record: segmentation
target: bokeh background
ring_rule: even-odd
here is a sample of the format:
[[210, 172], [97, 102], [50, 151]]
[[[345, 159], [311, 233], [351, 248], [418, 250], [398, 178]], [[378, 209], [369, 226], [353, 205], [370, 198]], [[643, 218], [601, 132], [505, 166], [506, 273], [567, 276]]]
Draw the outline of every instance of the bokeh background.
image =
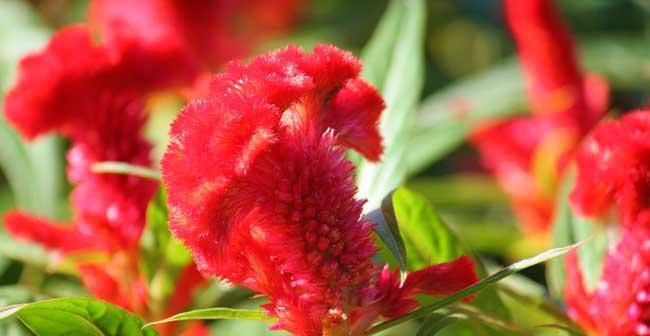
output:
[[[499, 0], [428, 0], [427, 31], [425, 40], [426, 62], [423, 101], [417, 116], [404, 168], [409, 176], [407, 184], [427, 197], [466, 242], [496, 265], [532, 255], [548, 247], [545, 238], [522, 237], [505, 196], [482, 167], [474, 149], [463, 140], [468, 131], [485, 121], [526, 112], [527, 102], [522, 74], [513, 52], [514, 45], [503, 22]], [[606, 75], [612, 87], [611, 114], [615, 115], [635, 107], [647, 104], [650, 90], [650, 0], [559, 0], [558, 4], [578, 43], [584, 67]], [[50, 135], [27, 145], [0, 117], [0, 218], [7, 209], [16, 207], [63, 221], [69, 218], [67, 195], [70, 189], [64, 172], [66, 141]], [[358, 54], [370, 37], [387, 4], [384, 0], [305, 0], [290, 31], [258, 45], [255, 54], [291, 43], [309, 48], [317, 43], [331, 43]], [[61, 27], [86, 20], [87, 0], [0, 0], [0, 89], [3, 95], [13, 81], [19, 57], [44, 45], [52, 33]], [[78, 281], [66, 273], [50, 274], [47, 269], [49, 256], [37, 246], [11, 240], [0, 229], [0, 306], [50, 297], [86, 295]], [[147, 128], [148, 136], [159, 144], [156, 153], [160, 155], [164, 146], [168, 123], [183, 104], [182, 100], [160, 96], [150, 107], [152, 117]], [[225, 294], [216, 282], [208, 294], [203, 295], [196, 306], [227, 305], [242, 301], [241, 294]], [[216, 331], [261, 334], [263, 326], [222, 321], [213, 325]], [[545, 283], [544, 266], [525, 271], [525, 285], [542, 292]], [[17, 326], [0, 326], [0, 335], [25, 333]], [[461, 122], [458, 117], [467, 101], [473, 106], [472, 115]], [[464, 96], [464, 101], [453, 100], [457, 96]]]

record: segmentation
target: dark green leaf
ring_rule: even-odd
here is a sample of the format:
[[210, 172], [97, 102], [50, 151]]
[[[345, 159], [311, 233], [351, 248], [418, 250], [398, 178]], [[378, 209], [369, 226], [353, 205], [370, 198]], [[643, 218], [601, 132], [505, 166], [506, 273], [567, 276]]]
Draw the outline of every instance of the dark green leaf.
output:
[[[383, 197], [400, 184], [407, 174], [403, 164], [408, 138], [412, 127], [413, 115], [417, 109], [424, 80], [424, 34], [426, 26], [426, 6], [424, 0], [393, 0], [368, 48], [364, 55], [368, 57], [363, 59], [364, 64], [370, 65], [371, 69], [367, 71], [373, 84], [380, 88], [387, 107], [381, 117], [379, 128], [383, 137], [385, 149], [380, 163], [361, 162], [358, 166], [358, 181], [360, 197], [368, 199], [367, 209], [373, 209], [379, 206]], [[388, 32], [397, 26], [398, 33]], [[385, 78], [375, 78], [384, 74]], [[397, 16], [401, 17], [396, 25]]]
[[471, 286], [468, 287], [452, 295], [435, 302], [435, 303], [419, 308], [408, 314], [395, 319], [383, 322], [374, 326], [367, 331], [365, 335], [371, 335], [390, 328], [394, 326], [413, 319], [425, 317], [438, 310], [446, 307], [495, 283], [500, 280], [531, 266], [544, 262], [548, 260], [565, 254], [571, 251], [580, 245], [580, 243], [569, 246], [549, 250], [533, 257], [519, 261], [501, 270]]
[[[386, 245], [394, 257], [395, 257], [402, 272], [406, 272], [408, 270], [407, 259], [407, 253], [404, 241], [401, 234], [395, 212], [393, 206], [394, 193], [392, 192], [383, 199], [380, 209], [373, 210], [365, 216], [365, 219], [375, 224], [374, 230]], [[401, 277], [404, 278], [405, 274]]]
[[12, 306], [0, 308], [0, 319], [16, 316], [37, 336], [67, 336], [71, 335], [80, 336], [152, 336], [159, 334], [152, 329], [142, 330], [144, 323], [141, 319], [123, 310], [105, 302], [87, 298], [66, 298]]
[[269, 316], [262, 310], [239, 309], [223, 308], [208, 308], [181, 313], [163, 320], [153, 322], [144, 326], [147, 327], [154, 325], [178, 321], [193, 320], [213, 320], [224, 319], [247, 320], [251, 320], [267, 322], [271, 322], [275, 321], [275, 318]]

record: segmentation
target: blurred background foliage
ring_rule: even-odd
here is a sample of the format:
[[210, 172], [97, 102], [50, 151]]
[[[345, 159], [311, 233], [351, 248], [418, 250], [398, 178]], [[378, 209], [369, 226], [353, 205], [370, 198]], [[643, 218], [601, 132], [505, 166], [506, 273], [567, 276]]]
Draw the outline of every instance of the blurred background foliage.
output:
[[[410, 132], [405, 157], [399, 168], [409, 176], [406, 185], [426, 197], [471, 249], [489, 257], [493, 265], [532, 255], [547, 247], [544, 241], [522, 240], [506, 197], [482, 168], [475, 151], [463, 141], [468, 131], [481, 122], [526, 112], [527, 104], [521, 72], [513, 55], [514, 45], [504, 25], [499, 0], [428, 0], [426, 9], [427, 27], [423, 43], [425, 55], [424, 61], [422, 102]], [[647, 104], [650, 91], [650, 1], [644, 0], [559, 0], [558, 4], [578, 41], [584, 67], [605, 75], [613, 87], [611, 111], [614, 115], [633, 107]], [[66, 207], [69, 188], [64, 169], [64, 154], [67, 144], [55, 137], [48, 137], [26, 144], [0, 117], [0, 215], [8, 209], [17, 207], [62, 221], [70, 216]], [[309, 48], [317, 43], [331, 43], [359, 54], [371, 35], [387, 5], [386, 0], [306, 0], [298, 22], [288, 34], [266, 42], [258, 48], [258, 52], [293, 43]], [[42, 46], [57, 28], [85, 20], [87, 0], [0, 0], [0, 88], [3, 95], [14, 79], [17, 60], [26, 53]], [[0, 306], [50, 297], [84, 295], [84, 290], [65, 268], [49, 269], [52, 257], [36, 246], [11, 240], [0, 231]], [[183, 104], [182, 100], [172, 97], [160, 97], [151, 104], [152, 116], [147, 132], [157, 143], [157, 156], [162, 153], [168, 123]], [[216, 282], [198, 300], [197, 306], [238, 305], [248, 293], [228, 293]], [[212, 326], [220, 334], [260, 335], [265, 333], [263, 325], [253, 322], [220, 321]], [[514, 286], [544, 295], [544, 269], [540, 266], [508, 281]], [[0, 325], [0, 335], [21, 335], [22, 331], [17, 324]], [[407, 323], [402, 330], [390, 331], [395, 335], [412, 334]], [[514, 319], [537, 319], [536, 314], [518, 314]], [[506, 299], [508, 305], [521, 305], [521, 301]]]

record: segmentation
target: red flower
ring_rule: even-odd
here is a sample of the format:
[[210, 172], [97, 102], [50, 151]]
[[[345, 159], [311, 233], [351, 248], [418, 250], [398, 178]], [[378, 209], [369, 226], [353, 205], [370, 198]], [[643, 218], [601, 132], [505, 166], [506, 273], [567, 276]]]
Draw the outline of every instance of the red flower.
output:
[[499, 181], [511, 197], [521, 221], [529, 233], [543, 233], [547, 231], [550, 221], [558, 176], [562, 174], [567, 159], [582, 136], [591, 129], [604, 113], [608, 99], [608, 88], [603, 80], [594, 76], [585, 76], [581, 73], [571, 38], [551, 0], [504, 0], [506, 19], [515, 40], [518, 52], [528, 83], [528, 94], [534, 116], [513, 118], [482, 129], [473, 135], [472, 140], [479, 150], [486, 166], [496, 174]]
[[619, 121], [609, 121], [597, 127], [577, 152], [578, 177], [571, 198], [572, 207], [584, 216], [603, 216], [615, 206], [621, 218], [620, 241], [607, 252], [601, 278], [597, 287], [591, 291], [585, 287], [578, 263], [578, 255], [572, 255], [567, 260], [567, 284], [565, 294], [571, 317], [586, 328], [604, 335], [646, 335], [650, 334], [650, 212], [648, 200], [650, 163], [648, 159], [650, 152], [650, 113], [646, 111], [637, 111], [626, 115]]
[[73, 212], [72, 226], [64, 226], [20, 212], [9, 213], [4, 220], [7, 228], [13, 235], [40, 243], [49, 248], [69, 254], [93, 250], [107, 253], [110, 261], [108, 265], [81, 263], [79, 270], [83, 282], [94, 295], [133, 310], [144, 308], [143, 298], [147, 290], [138, 274], [135, 253], [144, 224], [146, 207], [156, 188], [155, 182], [132, 176], [92, 173], [89, 166], [100, 161], [120, 161], [140, 165], [150, 165], [149, 152], [151, 147], [141, 135], [144, 120], [142, 99], [149, 91], [172, 82], [156, 72], [149, 74], [141, 65], [147, 62], [137, 44], [109, 45], [94, 45], [86, 28], [79, 26], [65, 29], [55, 35], [44, 50], [24, 58], [20, 64], [18, 82], [6, 97], [5, 112], [8, 120], [29, 139], [45, 133], [55, 131], [69, 138], [73, 144], [68, 154], [68, 176], [74, 187], [71, 197]]
[[248, 287], [269, 297], [268, 312], [280, 319], [276, 327], [300, 335], [359, 334], [381, 315], [390, 317], [410, 311], [413, 307], [411, 297], [418, 293], [448, 294], [477, 280], [471, 261], [462, 259], [414, 273], [403, 286], [387, 270], [380, 272], [370, 258], [377, 252], [371, 237], [372, 224], [361, 220], [362, 201], [356, 199], [352, 165], [344, 156], [345, 147], [353, 148], [372, 160], [378, 160], [382, 149], [377, 123], [384, 104], [375, 89], [358, 78], [360, 64], [352, 55], [331, 46], [319, 45], [309, 55], [294, 46], [258, 57], [250, 65], [231, 63], [225, 73], [215, 76], [209, 97], [189, 103], [172, 125], [171, 142], [162, 161], [163, 177], [168, 190], [171, 229], [192, 251], [200, 270], [206, 275], [214, 275]]
[[[28, 56], [21, 61], [17, 85], [6, 95], [5, 112], [8, 120], [29, 139], [50, 131], [59, 132], [72, 140], [72, 147], [68, 154], [68, 174], [70, 181], [77, 185], [72, 193], [75, 228], [70, 231], [80, 234], [79, 241], [94, 238], [86, 243], [105, 250], [127, 249], [136, 246], [144, 223], [144, 210], [156, 187], [155, 182], [135, 177], [92, 173], [89, 167], [96, 161], [121, 161], [139, 165], [150, 165], [149, 152], [151, 147], [140, 134], [144, 121], [142, 100], [146, 92], [162, 84], [158, 74], [149, 76], [137, 66], [143, 62], [125, 49], [124, 54], [115, 55], [108, 46], [93, 46], [88, 30], [79, 26], [63, 30], [53, 37], [46, 49], [41, 52]], [[13, 223], [12, 221], [21, 217], [10, 216], [8, 226], [24, 233], [31, 224], [38, 224], [35, 220]], [[57, 246], [61, 249], [69, 250], [71, 246]], [[44, 230], [49, 226], [42, 226], [33, 230]], [[70, 243], [76, 245], [80, 244], [71, 238]]]
[[592, 291], [587, 290], [578, 265], [578, 254], [574, 253], [567, 258], [567, 277], [565, 294], [570, 316], [584, 328], [594, 334], [623, 336], [632, 335], [650, 335], [650, 231], [646, 228], [636, 227], [634, 228], [622, 228], [621, 241], [607, 253], [603, 268], [602, 275], [597, 287]]
[[576, 186], [571, 196], [572, 205], [581, 213], [588, 216], [596, 216], [603, 215], [612, 205], [616, 204], [620, 213], [622, 223], [628, 226], [639, 225], [648, 226], [650, 222], [650, 111], [636, 111], [622, 117], [620, 121], [610, 121], [598, 127], [577, 153], [578, 175]]

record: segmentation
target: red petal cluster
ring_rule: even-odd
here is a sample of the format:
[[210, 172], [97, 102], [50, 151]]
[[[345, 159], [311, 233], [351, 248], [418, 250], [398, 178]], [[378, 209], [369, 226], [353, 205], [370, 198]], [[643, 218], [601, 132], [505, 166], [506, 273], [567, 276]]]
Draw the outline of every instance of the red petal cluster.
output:
[[565, 293], [571, 316], [586, 328], [605, 335], [650, 335], [650, 210], [648, 200], [650, 181], [650, 111], [636, 111], [626, 115], [617, 121], [610, 121], [599, 126], [582, 145], [576, 154], [578, 177], [570, 199], [575, 210], [585, 216], [604, 216], [615, 207], [621, 218], [620, 240], [607, 252], [600, 281], [596, 289], [592, 291], [586, 290], [578, 263], [579, 255], [575, 254], [567, 258], [567, 285]]
[[579, 172], [575, 188], [571, 196], [572, 205], [581, 213], [588, 216], [597, 216], [605, 214], [613, 205], [617, 206], [623, 225], [628, 226], [638, 225], [645, 226], [650, 226], [650, 111], [636, 111], [623, 116], [620, 120], [608, 122], [597, 128], [576, 154]]
[[603, 268], [601, 278], [596, 289], [591, 293], [585, 288], [583, 279], [578, 263], [578, 254], [575, 252], [567, 257], [567, 286], [565, 290], [566, 301], [569, 308], [569, 315], [585, 329], [596, 335], [627, 336], [650, 335], [650, 229], [637, 227], [636, 228], [622, 228], [621, 239], [616, 245], [608, 251]]
[[[159, 85], [158, 79], [148, 75], [137, 66], [145, 60], [131, 58], [129, 50], [115, 56], [109, 47], [93, 45], [89, 32], [82, 26], [65, 29], [56, 34], [44, 50], [23, 59], [20, 64], [17, 84], [7, 95], [5, 105], [7, 120], [30, 139], [50, 131], [59, 132], [72, 140], [72, 147], [68, 153], [68, 177], [75, 187], [72, 193], [72, 204], [74, 211], [74, 228], [69, 230], [77, 234], [77, 238], [57, 239], [67, 245], [51, 246], [67, 251], [82, 243], [108, 251], [133, 248], [137, 244], [144, 222], [144, 210], [156, 187], [155, 182], [135, 177], [92, 173], [89, 167], [96, 161], [120, 161], [145, 166], [150, 164], [149, 153], [151, 147], [140, 134], [144, 123], [142, 98], [145, 92]], [[20, 221], [23, 216], [10, 215], [7, 222], [9, 228], [17, 233], [22, 232], [29, 236], [28, 230], [47, 230], [45, 225], [37, 227], [39, 220]], [[52, 233], [62, 229], [51, 227]]]
[[608, 99], [608, 85], [600, 78], [593, 76], [584, 76], [580, 70], [571, 37], [560, 16], [551, 0], [504, 0], [506, 19], [516, 43], [518, 52], [528, 83], [528, 90], [533, 116], [513, 118], [478, 130], [473, 136], [472, 141], [478, 148], [485, 164], [497, 177], [500, 183], [510, 196], [525, 230], [532, 234], [548, 232], [557, 181], [562, 172], [567, 159], [580, 139], [590, 130], [605, 112]]
[[213, 80], [209, 97], [192, 101], [172, 124], [171, 141], [162, 162], [163, 178], [168, 190], [171, 230], [190, 248], [201, 271], [248, 287], [269, 297], [268, 312], [280, 319], [276, 326], [298, 335], [347, 334], [357, 335], [379, 317], [403, 314], [413, 308], [412, 295], [419, 293], [443, 294], [460, 289], [476, 280], [472, 262], [466, 259], [416, 272], [401, 288], [395, 275], [386, 270], [381, 272], [370, 258], [377, 252], [371, 237], [372, 224], [361, 219], [363, 201], [356, 200], [352, 165], [344, 156], [345, 147], [353, 148], [371, 160], [378, 160], [383, 149], [376, 124], [385, 104], [374, 88], [359, 78], [360, 65], [353, 55], [331, 46], [318, 45], [310, 55], [295, 47], [290, 47], [255, 58], [249, 65], [235, 62]]

